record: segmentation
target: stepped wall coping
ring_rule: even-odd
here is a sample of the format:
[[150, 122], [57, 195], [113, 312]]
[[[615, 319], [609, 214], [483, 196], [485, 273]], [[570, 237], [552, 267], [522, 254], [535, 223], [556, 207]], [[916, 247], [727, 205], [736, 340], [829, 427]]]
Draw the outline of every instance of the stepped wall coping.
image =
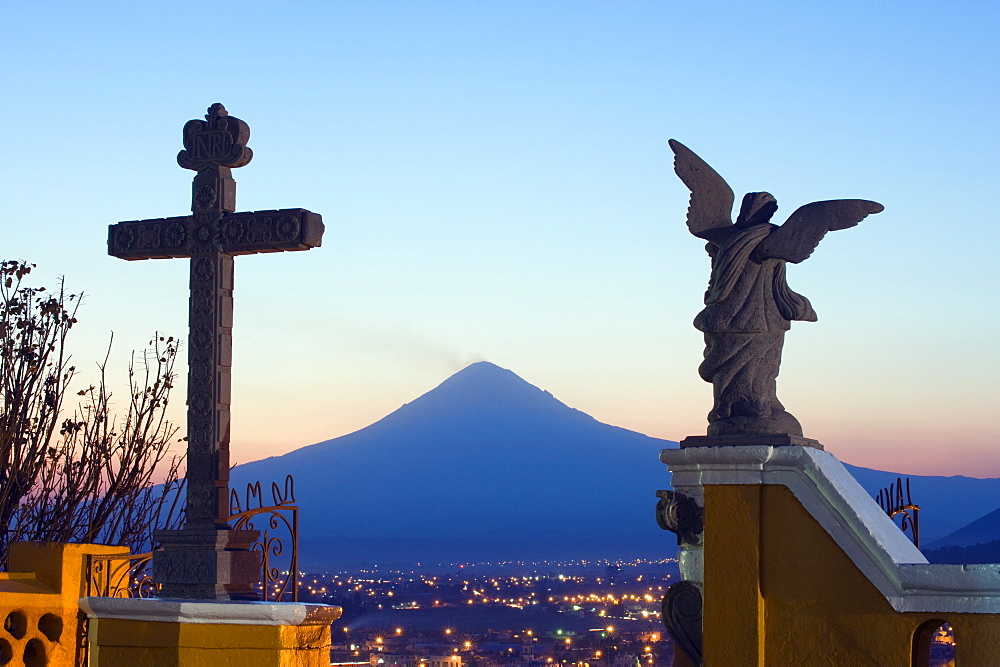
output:
[[1000, 613], [1000, 564], [971, 565], [931, 564], [832, 453], [811, 447], [749, 445], [744, 446], [696, 447], [663, 450], [659, 459], [671, 469], [673, 488], [695, 493], [706, 485], [781, 485], [787, 487], [859, 569], [897, 611], [960, 613]]

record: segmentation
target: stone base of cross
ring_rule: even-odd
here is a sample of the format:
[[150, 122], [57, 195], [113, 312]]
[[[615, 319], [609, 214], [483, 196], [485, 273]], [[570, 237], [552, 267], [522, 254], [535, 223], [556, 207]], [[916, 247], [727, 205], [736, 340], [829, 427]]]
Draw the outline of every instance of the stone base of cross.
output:
[[177, 156], [180, 166], [197, 171], [193, 184], [191, 216], [120, 222], [109, 227], [109, 255], [128, 260], [190, 257], [189, 306], [186, 505], [184, 529], [177, 531], [158, 531], [153, 538], [162, 545], [153, 555], [153, 577], [163, 597], [224, 600], [258, 598], [252, 587], [260, 582], [260, 555], [250, 548], [260, 535], [257, 531], [236, 531], [229, 529], [229, 453], [234, 259], [236, 255], [319, 248], [324, 228], [320, 215], [299, 208], [235, 213], [235, 185], [230, 169], [246, 165], [251, 159], [248, 124], [229, 115], [221, 104], [213, 104], [205, 119], [188, 121], [183, 130], [185, 149]]
[[183, 530], [155, 531], [154, 538], [160, 545], [153, 558], [153, 579], [159, 586], [157, 597], [208, 600], [256, 600], [260, 597], [253, 587], [261, 582], [260, 554], [250, 549], [260, 536], [260, 531], [238, 531], [214, 526], [200, 527], [185, 526]]

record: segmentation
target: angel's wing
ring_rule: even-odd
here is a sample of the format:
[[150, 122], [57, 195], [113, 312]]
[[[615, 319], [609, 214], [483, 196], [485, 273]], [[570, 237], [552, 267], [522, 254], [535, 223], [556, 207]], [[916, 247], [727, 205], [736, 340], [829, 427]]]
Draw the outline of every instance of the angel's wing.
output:
[[835, 231], [855, 226], [869, 215], [881, 212], [884, 208], [880, 203], [866, 200], [849, 199], [814, 202], [798, 208], [783, 225], [774, 230], [758, 247], [758, 252], [766, 257], [778, 258], [797, 263], [808, 258], [820, 241], [828, 231]]
[[676, 140], [670, 139], [669, 144], [675, 155], [674, 166], [675, 172], [691, 192], [687, 217], [687, 224], [691, 233], [698, 237], [708, 239], [713, 236], [711, 230], [729, 228], [732, 224], [732, 210], [735, 197], [733, 191], [721, 176], [691, 150]]

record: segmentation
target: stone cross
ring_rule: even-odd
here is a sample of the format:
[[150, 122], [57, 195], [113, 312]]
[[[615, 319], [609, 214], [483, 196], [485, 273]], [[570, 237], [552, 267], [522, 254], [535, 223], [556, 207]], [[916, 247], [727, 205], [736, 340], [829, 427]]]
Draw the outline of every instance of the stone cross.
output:
[[160, 596], [197, 599], [254, 599], [252, 587], [259, 580], [258, 555], [248, 549], [257, 537], [254, 531], [229, 530], [229, 457], [234, 255], [319, 248], [324, 228], [320, 215], [299, 208], [235, 213], [235, 183], [230, 170], [250, 163], [252, 152], [247, 146], [249, 125], [229, 115], [221, 103], [211, 105], [204, 120], [190, 120], [183, 128], [184, 148], [177, 156], [179, 166], [197, 171], [193, 181], [191, 216], [122, 222], [109, 226], [109, 255], [128, 260], [183, 257], [190, 259], [189, 302], [186, 519], [183, 531], [158, 531], [156, 538], [163, 548], [154, 553], [154, 580], [162, 586]]

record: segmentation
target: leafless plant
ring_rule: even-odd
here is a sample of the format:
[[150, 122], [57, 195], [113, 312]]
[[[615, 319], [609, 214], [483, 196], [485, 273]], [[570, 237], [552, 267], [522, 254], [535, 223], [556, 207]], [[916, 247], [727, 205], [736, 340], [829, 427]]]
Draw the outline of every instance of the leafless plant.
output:
[[[169, 450], [178, 430], [166, 417], [179, 343], [172, 337], [156, 337], [142, 354], [134, 355], [129, 367], [130, 394], [127, 412], [120, 419], [114, 415], [106, 377], [107, 357], [99, 365], [98, 383], [78, 392], [81, 402], [70, 418], [61, 418], [67, 384], [77, 372], [68, 362], [66, 335], [75, 321], [80, 295], [66, 295], [62, 283], [57, 294], [48, 295], [43, 288], [27, 288], [21, 283], [33, 266], [18, 262], [2, 262], [0, 338], [0, 380], [3, 384], [3, 401], [0, 405], [0, 559], [6, 560], [6, 545], [17, 540], [88, 542], [128, 545], [134, 552], [149, 549], [153, 529], [178, 527], [182, 513], [182, 459]], [[162, 484], [154, 484], [156, 474], [163, 476]]]

